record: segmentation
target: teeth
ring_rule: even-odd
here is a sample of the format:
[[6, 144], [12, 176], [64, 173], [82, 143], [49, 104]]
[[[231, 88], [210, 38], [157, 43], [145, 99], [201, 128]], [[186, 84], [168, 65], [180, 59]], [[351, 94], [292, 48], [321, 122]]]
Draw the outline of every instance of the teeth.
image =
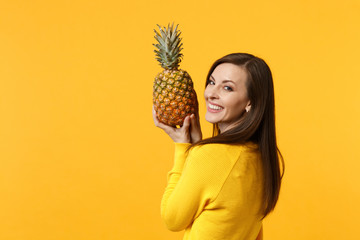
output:
[[216, 110], [220, 110], [224, 108], [214, 105], [213, 105], [209, 103], [209, 108]]

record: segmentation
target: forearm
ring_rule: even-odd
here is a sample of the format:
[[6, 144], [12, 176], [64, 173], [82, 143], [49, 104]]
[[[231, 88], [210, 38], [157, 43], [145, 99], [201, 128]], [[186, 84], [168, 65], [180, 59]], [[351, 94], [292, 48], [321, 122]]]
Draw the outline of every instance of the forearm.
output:
[[172, 222], [174, 218], [172, 215], [174, 206], [172, 206], [177, 200], [172, 198], [173, 192], [181, 176], [186, 160], [186, 155], [187, 157], [186, 151], [187, 147], [191, 144], [181, 143], [175, 143], [175, 149], [174, 164], [172, 168], [169, 172], [167, 178], [167, 185], [161, 201], [161, 214], [162, 218], [169, 229], [176, 231], [173, 226]]

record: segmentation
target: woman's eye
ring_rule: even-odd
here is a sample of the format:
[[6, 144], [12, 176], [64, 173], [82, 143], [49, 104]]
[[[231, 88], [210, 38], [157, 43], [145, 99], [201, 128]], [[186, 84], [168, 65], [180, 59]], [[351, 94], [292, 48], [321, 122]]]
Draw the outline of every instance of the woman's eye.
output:
[[210, 81], [209, 79], [208, 84], [213, 85], [215, 85], [215, 82], [211, 80]]
[[228, 91], [233, 91], [233, 89], [231, 87], [227, 86], [225, 86], [224, 89]]

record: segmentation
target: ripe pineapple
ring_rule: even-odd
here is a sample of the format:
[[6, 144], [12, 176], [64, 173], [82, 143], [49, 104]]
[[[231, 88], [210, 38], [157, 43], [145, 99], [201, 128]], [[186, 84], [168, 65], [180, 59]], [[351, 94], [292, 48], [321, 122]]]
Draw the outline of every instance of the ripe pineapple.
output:
[[159, 34], [155, 29], [155, 38], [158, 43], [153, 45], [156, 47], [156, 58], [164, 70], [158, 74], [155, 78], [153, 89], [153, 103], [156, 114], [160, 122], [173, 127], [182, 126], [184, 119], [187, 115], [196, 114], [197, 102], [196, 94], [194, 89], [192, 80], [189, 74], [185, 71], [178, 68], [183, 54], [180, 53], [182, 44], [180, 36], [181, 32], [177, 28], [178, 24], [174, 30], [174, 24], [162, 28], [158, 25], [160, 32]]

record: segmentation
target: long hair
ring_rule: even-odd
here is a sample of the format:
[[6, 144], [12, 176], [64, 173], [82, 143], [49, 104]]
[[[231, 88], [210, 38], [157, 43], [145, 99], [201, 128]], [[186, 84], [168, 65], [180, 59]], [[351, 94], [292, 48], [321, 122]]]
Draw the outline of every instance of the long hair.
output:
[[[231, 63], [243, 68], [247, 74], [246, 87], [251, 106], [251, 110], [242, 114], [238, 125], [224, 132], [220, 132], [217, 124], [213, 124], [213, 137], [205, 139], [191, 145], [191, 147], [207, 144], [215, 143], [234, 144], [243, 144], [250, 141], [258, 144], [259, 150], [261, 156], [263, 172], [263, 219], [274, 209], [279, 197], [280, 188], [284, 170], [284, 163], [283, 158], [277, 146], [275, 124], [275, 110], [273, 81], [271, 71], [267, 64], [262, 59], [246, 53], [232, 53], [217, 60], [211, 67], [207, 76], [205, 88], [208, 85], [210, 76], [216, 67], [223, 63]], [[282, 164], [282, 174], [280, 168], [280, 159]]]

